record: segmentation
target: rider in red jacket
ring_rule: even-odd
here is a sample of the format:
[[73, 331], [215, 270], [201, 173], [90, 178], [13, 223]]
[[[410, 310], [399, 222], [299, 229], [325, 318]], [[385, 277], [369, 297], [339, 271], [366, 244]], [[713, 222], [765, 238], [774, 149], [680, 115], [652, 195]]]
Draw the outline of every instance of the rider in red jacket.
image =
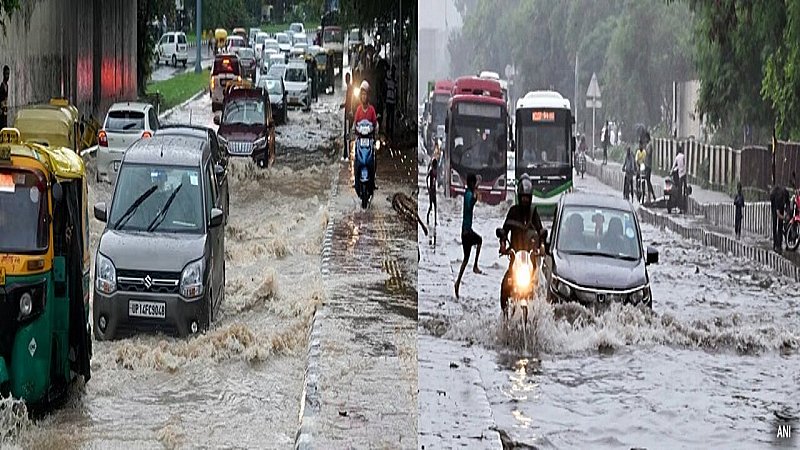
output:
[[356, 124], [362, 120], [366, 119], [372, 123], [377, 137], [378, 130], [378, 124], [376, 112], [374, 108], [369, 102], [369, 97], [368, 93], [370, 88], [369, 84], [365, 79], [360, 86], [360, 98], [361, 102], [357, 108], [354, 117], [354, 124]]

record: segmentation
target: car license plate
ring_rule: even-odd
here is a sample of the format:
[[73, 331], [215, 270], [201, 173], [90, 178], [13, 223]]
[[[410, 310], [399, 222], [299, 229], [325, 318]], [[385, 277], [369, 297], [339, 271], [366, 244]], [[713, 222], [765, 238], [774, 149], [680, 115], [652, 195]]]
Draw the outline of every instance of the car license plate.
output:
[[165, 318], [166, 304], [161, 302], [132, 301], [132, 299], [129, 303], [129, 316], [132, 317], [161, 318], [161, 319]]
[[113, 168], [114, 172], [118, 172], [119, 170], [120, 165], [120, 161], [114, 161], [113, 166]]
[[289, 100], [290, 102], [295, 103], [299, 102], [299, 97], [290, 97]]
[[359, 145], [363, 147], [369, 147], [371, 143], [369, 138], [360, 138], [360, 142]]

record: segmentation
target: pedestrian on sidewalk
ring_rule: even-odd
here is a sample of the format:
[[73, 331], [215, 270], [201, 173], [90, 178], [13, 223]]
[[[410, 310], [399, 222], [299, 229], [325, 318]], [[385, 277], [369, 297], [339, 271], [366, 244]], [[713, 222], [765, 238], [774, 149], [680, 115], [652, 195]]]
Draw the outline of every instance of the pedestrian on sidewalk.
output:
[[651, 140], [651, 137], [648, 131], [646, 131], [644, 136], [645, 142], [646, 157], [645, 158], [645, 178], [647, 187], [648, 197], [653, 201], [657, 200], [655, 195], [651, 180], [652, 170], [652, 163], [653, 151], [654, 151]]
[[603, 150], [603, 161], [602, 165], [607, 165], [608, 159], [608, 147], [610, 143], [610, 125], [608, 121], [607, 121], [603, 131], [602, 138], [601, 138]]
[[427, 213], [426, 223], [430, 224], [430, 218], [431, 208], [434, 212], [434, 226], [438, 225], [438, 213], [437, 200], [436, 196], [437, 194], [436, 190], [437, 184], [438, 164], [438, 160], [434, 158], [431, 161], [426, 180], [426, 184], [428, 189], [429, 199], [429, 207]]
[[0, 84], [0, 128], [4, 128], [8, 126], [8, 108], [9, 88], [10, 68], [6, 64], [3, 68], [3, 80]]
[[475, 174], [472, 173], [467, 176], [467, 188], [464, 194], [464, 205], [462, 223], [462, 232], [461, 237], [464, 256], [455, 285], [455, 295], [459, 299], [459, 289], [462, 277], [469, 260], [472, 246], [476, 246], [476, 251], [473, 272], [477, 274], [482, 274], [482, 272], [478, 267], [478, 262], [483, 239], [472, 228], [474, 206], [478, 202], [477, 187], [478, 182]]
[[734, 200], [735, 212], [734, 222], [735, 228], [735, 234], [737, 239], [739, 239], [741, 234], [741, 225], [743, 214], [743, 208], [745, 203], [744, 198], [742, 191], [742, 186], [740, 181], [737, 185], [737, 193]]
[[633, 193], [633, 181], [636, 171], [636, 166], [633, 154], [629, 145], [626, 149], [626, 154], [622, 169], [624, 173], [623, 197], [627, 200], [632, 201]]
[[786, 219], [790, 197], [789, 192], [783, 187], [776, 183], [773, 188], [770, 194], [771, 211], [773, 238], [773, 249], [778, 253], [782, 253], [783, 234], [784, 220]]
[[673, 180], [673, 189], [676, 199], [676, 203], [681, 214], [685, 213], [686, 209], [686, 171], [685, 158], [682, 146], [679, 146], [677, 152], [671, 172]]

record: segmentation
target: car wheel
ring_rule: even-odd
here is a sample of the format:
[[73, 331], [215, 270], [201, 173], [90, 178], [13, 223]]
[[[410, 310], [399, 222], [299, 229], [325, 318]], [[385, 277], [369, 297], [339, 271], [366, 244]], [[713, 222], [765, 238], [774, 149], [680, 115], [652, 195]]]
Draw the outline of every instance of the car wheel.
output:
[[172, 64], [175, 68], [177, 65], [177, 60], [175, 55], [173, 54], [171, 59], [172, 63]]
[[182, 62], [182, 66], [185, 68], [187, 64], [187, 60], [183, 60]]

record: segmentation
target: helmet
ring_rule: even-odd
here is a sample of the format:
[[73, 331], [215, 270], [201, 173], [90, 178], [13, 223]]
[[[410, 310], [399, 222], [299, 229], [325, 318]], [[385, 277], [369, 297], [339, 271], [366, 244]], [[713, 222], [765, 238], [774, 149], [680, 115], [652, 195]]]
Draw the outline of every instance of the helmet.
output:
[[364, 92], [369, 91], [370, 87], [369, 83], [365, 80], [361, 82], [360, 88], [361, 92]]
[[[532, 202], [533, 190], [533, 184], [528, 175], [527, 174], [523, 174], [520, 179], [517, 190], [517, 200], [518, 204], [522, 203], [521, 200], [523, 196], [531, 197], [530, 198]], [[525, 203], [530, 204], [530, 201]]]

